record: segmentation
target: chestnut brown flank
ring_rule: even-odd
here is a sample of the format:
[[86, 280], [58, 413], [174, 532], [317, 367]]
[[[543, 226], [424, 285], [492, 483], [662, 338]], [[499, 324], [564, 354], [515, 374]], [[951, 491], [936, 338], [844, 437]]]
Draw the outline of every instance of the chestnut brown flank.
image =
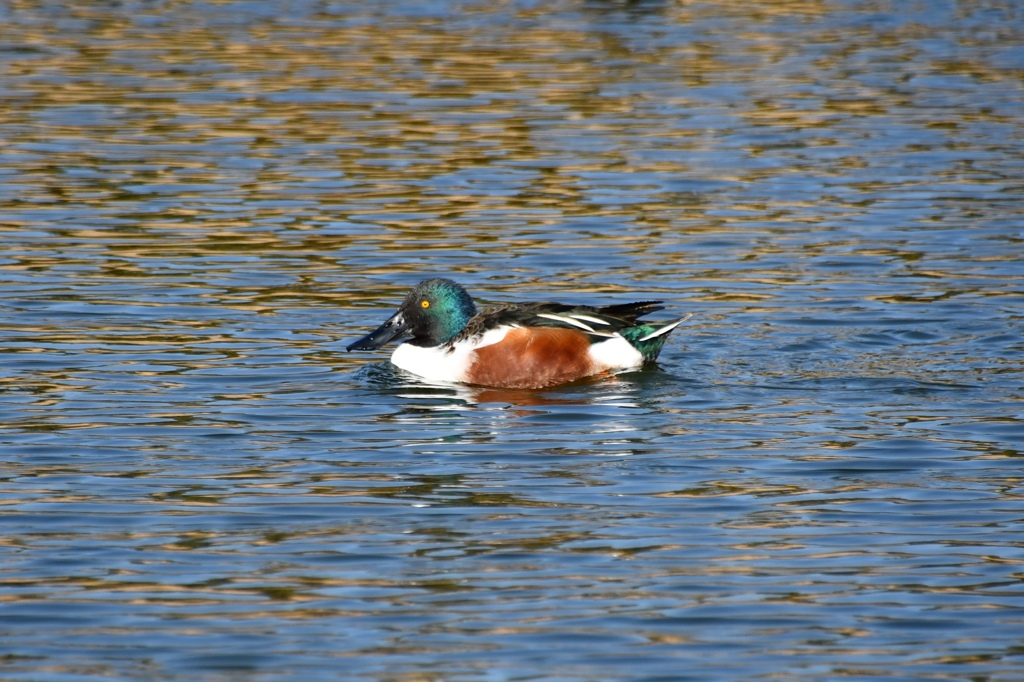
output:
[[549, 327], [517, 328], [510, 330], [502, 341], [476, 350], [474, 360], [468, 371], [468, 383], [503, 388], [542, 388], [572, 381], [594, 373], [596, 369], [589, 356], [589, 339], [585, 334], [569, 329]]

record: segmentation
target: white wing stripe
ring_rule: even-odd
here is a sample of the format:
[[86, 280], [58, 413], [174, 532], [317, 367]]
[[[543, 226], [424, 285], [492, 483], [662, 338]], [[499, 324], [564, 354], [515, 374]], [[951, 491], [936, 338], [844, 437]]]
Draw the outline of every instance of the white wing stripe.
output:
[[575, 319], [589, 322], [602, 325], [608, 326], [610, 323], [605, 320], [600, 319], [595, 317], [588, 316], [580, 314], [574, 314], [570, 316]]
[[[598, 331], [573, 317], [568, 317], [551, 314], [540, 313], [536, 316], [571, 325], [581, 329], [592, 335], [601, 337], [612, 338], [619, 336], [616, 332]], [[603, 322], [603, 324], [608, 324]]]
[[565, 323], [585, 330], [589, 332], [595, 332], [593, 328], [586, 324], [570, 317], [566, 317], [553, 314], [546, 314], [540, 313], [536, 316]]

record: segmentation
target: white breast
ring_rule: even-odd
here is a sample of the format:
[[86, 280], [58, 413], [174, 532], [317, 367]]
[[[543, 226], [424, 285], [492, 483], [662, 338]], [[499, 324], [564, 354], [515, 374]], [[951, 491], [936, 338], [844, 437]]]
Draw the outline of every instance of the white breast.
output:
[[473, 361], [473, 353], [478, 348], [494, 344], [502, 340], [511, 327], [503, 326], [487, 332], [479, 338], [456, 343], [453, 350], [446, 346], [425, 348], [405, 343], [398, 346], [392, 354], [391, 362], [399, 368], [432, 381], [449, 382], [463, 382], [467, 380], [467, 373]]

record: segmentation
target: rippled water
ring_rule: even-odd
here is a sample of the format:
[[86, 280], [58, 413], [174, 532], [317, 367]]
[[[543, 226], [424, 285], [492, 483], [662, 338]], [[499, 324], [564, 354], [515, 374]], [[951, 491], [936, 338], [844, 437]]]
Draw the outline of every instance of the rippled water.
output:
[[[8, 3], [0, 13], [0, 678], [12, 680], [152, 679], [580, 680], [1024, 679], [1024, 56], [1024, 9], [1011, 1], [440, 2]], [[344, 345], [384, 319], [415, 281], [438, 274], [460, 279], [482, 304], [546, 299], [595, 304], [661, 297], [672, 314], [695, 313], [672, 337], [657, 368], [537, 393], [421, 385], [388, 366], [385, 354], [345, 354]]]

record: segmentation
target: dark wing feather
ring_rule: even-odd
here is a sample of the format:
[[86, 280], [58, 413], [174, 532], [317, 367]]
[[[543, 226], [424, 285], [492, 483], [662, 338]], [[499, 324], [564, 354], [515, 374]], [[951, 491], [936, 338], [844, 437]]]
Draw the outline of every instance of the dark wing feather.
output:
[[638, 318], [643, 317], [651, 313], [663, 310], [664, 306], [660, 305], [663, 301], [644, 301], [600, 307], [596, 310], [603, 316], [608, 316], [622, 319], [631, 324], [635, 324]]

